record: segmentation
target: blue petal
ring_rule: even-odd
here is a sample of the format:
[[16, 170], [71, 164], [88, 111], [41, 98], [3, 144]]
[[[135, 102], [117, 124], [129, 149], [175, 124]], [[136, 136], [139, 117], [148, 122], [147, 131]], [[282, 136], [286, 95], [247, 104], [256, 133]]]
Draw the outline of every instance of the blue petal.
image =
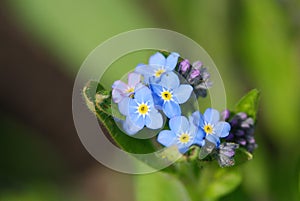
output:
[[172, 101], [167, 101], [169, 102], [165, 102], [163, 105], [163, 111], [169, 119], [170, 118], [171, 118], [175, 116], [180, 116], [181, 114], [181, 110], [179, 104], [176, 103]]
[[215, 144], [217, 148], [218, 146], [219, 148], [220, 142], [219, 136], [218, 138], [216, 135], [208, 134], [207, 136], [206, 134], [206, 139], [211, 142]]
[[152, 76], [154, 73], [155, 72], [154, 69], [145, 64], [141, 65], [139, 65], [136, 67], [135, 72], [143, 75], [144, 76]]
[[193, 144], [196, 144], [200, 146], [203, 146], [205, 142], [205, 133], [202, 129], [198, 129], [194, 139]]
[[136, 101], [134, 99], [130, 99], [129, 102], [129, 107], [128, 111], [129, 113], [127, 117], [131, 120], [130, 121], [138, 127], [144, 127], [145, 123], [144, 118], [137, 113], [136, 113], [138, 105]]
[[229, 132], [231, 128], [230, 124], [226, 122], [218, 122], [215, 127], [215, 134], [220, 137], [223, 138], [223, 137], [227, 137], [229, 134]]
[[125, 121], [123, 123], [123, 128], [128, 135], [133, 135], [135, 134], [143, 128], [144, 127], [139, 127], [132, 123], [128, 117], [127, 117]]
[[162, 98], [155, 94], [152, 94], [154, 102], [155, 107], [160, 110], [162, 110], [162, 107], [164, 102]]
[[129, 115], [131, 113], [135, 113], [137, 110], [138, 105], [136, 101], [133, 99], [129, 99], [128, 109]]
[[157, 68], [154, 68], [148, 65], [144, 64], [139, 64], [138, 66], [137, 64], [137, 68], [136, 66], [135, 72], [143, 75], [144, 79], [145, 80], [143, 80], [145, 84], [149, 84], [149, 79], [153, 76], [154, 76], [156, 69]]
[[176, 142], [176, 134], [173, 132], [169, 130], [164, 130], [160, 132], [157, 138], [157, 141], [161, 144], [167, 147], [174, 145]]
[[218, 111], [214, 109], [210, 108], [206, 109], [206, 110], [204, 114], [204, 121], [208, 123], [215, 124], [219, 121], [220, 117], [220, 115]]
[[165, 69], [168, 71], [170, 71], [174, 70], [175, 66], [176, 67], [178, 60], [179, 54], [174, 52], [173, 52], [167, 57], [165, 65]]
[[170, 72], [166, 73], [161, 76], [161, 80], [159, 84], [163, 87], [170, 89], [175, 89], [179, 87], [180, 82], [178, 76], [173, 72]]
[[129, 113], [129, 102], [130, 98], [126, 97], [120, 102], [119, 101], [118, 107], [121, 114], [127, 116]]
[[149, 84], [156, 84], [160, 83], [161, 79], [161, 75], [160, 77], [152, 76], [150, 77], [149, 78]]
[[189, 149], [189, 146], [185, 145], [183, 146], [178, 146], [178, 149], [181, 154], [182, 154], [186, 153]]
[[146, 126], [151, 129], [157, 129], [161, 128], [163, 124], [163, 120], [162, 116], [158, 111], [153, 108], [149, 114], [149, 115], [147, 119], [148, 120], [150, 121], [146, 121]]
[[171, 119], [170, 118], [169, 124], [170, 128], [174, 133], [179, 134], [183, 133], [184, 132], [188, 132], [189, 130], [190, 125], [186, 117], [182, 116], [176, 116]]
[[141, 88], [135, 92], [134, 99], [139, 103], [144, 103], [148, 101], [151, 101], [152, 103], [152, 97], [151, 93], [152, 94], [151, 90], [147, 87], [143, 87]]
[[138, 83], [135, 87], [134, 92], [135, 90], [135, 92], [144, 87], [146, 87], [144, 84], [140, 83]]
[[189, 121], [195, 125], [195, 126], [199, 127], [200, 123], [201, 113], [199, 111], [195, 111], [190, 117], [189, 115]]
[[152, 66], [159, 66], [161, 67], [165, 65], [166, 59], [161, 53], [157, 52], [156, 54], [152, 55], [149, 59], [149, 65]]
[[185, 103], [190, 97], [193, 90], [192, 86], [184, 84], [185, 85], [180, 85], [178, 88], [174, 89], [174, 95], [176, 98], [179, 104]]
[[127, 117], [129, 117], [131, 122], [138, 127], [143, 128], [145, 125], [145, 121], [144, 117], [135, 113], [136, 114], [131, 114]]
[[193, 113], [190, 118], [190, 122], [192, 120], [194, 124], [195, 125], [199, 127], [199, 128], [203, 128], [205, 123], [204, 122], [204, 118], [202, 114], [198, 111], [197, 111]]
[[153, 93], [154, 93], [159, 96], [160, 96], [163, 91], [163, 87], [161, 85], [155, 84], [151, 84], [150, 87]]

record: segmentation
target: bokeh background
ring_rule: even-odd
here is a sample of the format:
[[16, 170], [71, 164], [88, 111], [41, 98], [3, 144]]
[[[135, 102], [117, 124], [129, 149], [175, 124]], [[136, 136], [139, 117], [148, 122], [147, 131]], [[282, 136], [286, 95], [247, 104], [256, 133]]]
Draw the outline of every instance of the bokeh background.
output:
[[77, 71], [86, 57], [97, 45], [116, 34], [138, 28], [155, 27], [170, 29], [186, 35], [204, 47], [214, 60], [223, 78], [227, 92], [228, 107], [232, 107], [239, 97], [252, 88], [258, 88], [261, 92], [261, 100], [256, 135], [259, 146], [252, 161], [240, 166], [243, 176], [241, 186], [219, 200], [238, 200], [249, 201], [258, 200], [271, 201], [300, 200], [300, 123], [300, 80], [300, 0], [218, 0], [202, 1], [166, 0], [162, 1], [130, 0], [74, 0], [7, 0], [0, 2], [0, 160], [0, 201], [48, 201], [53, 200], [74, 201], [129, 201], [178, 200], [178, 196], [169, 192], [181, 192], [179, 184], [158, 173], [144, 176], [133, 176], [117, 173], [102, 166], [91, 157], [80, 143], [73, 124], [71, 106], [72, 85]]

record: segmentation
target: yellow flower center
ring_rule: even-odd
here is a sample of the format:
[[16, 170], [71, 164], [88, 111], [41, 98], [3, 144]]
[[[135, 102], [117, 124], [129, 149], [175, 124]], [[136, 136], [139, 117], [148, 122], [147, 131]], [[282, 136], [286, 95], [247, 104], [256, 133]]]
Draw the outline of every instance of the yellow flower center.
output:
[[161, 94], [161, 96], [164, 101], [168, 101], [172, 99], [172, 93], [168, 91], [163, 91]]
[[212, 125], [208, 124], [206, 124], [203, 129], [204, 129], [205, 133], [209, 134], [213, 134], [214, 130]]
[[145, 104], [140, 104], [138, 107], [138, 111], [140, 115], [144, 115], [148, 114], [149, 108], [149, 106]]
[[134, 92], [134, 88], [131, 87], [129, 88], [124, 92], [129, 93], [130, 93]]
[[179, 140], [181, 143], [185, 143], [184, 144], [189, 142], [190, 141], [190, 137], [187, 133], [183, 133], [179, 136]]
[[164, 69], [160, 69], [155, 72], [155, 77], [160, 77], [161, 75], [162, 74], [166, 71]]

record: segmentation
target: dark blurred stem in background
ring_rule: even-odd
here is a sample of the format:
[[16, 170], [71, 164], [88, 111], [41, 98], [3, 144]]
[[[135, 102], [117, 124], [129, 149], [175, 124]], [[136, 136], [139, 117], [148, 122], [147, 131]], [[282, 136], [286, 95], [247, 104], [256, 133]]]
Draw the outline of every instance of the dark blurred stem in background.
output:
[[71, 104], [72, 98], [72, 94], [73, 78], [68, 76], [60, 71], [62, 64], [56, 63], [57, 59], [48, 54], [43, 48], [34, 43], [30, 43], [31, 39], [19, 30], [13, 21], [9, 17], [9, 13], [5, 10], [6, 6], [0, 1], [0, 36], [1, 40], [0, 69], [0, 108], [5, 113], [15, 117], [38, 133], [42, 134], [45, 139], [50, 141], [58, 152], [62, 159], [71, 170], [78, 171], [82, 171], [96, 162], [89, 155], [82, 145], [77, 135], [73, 124]]

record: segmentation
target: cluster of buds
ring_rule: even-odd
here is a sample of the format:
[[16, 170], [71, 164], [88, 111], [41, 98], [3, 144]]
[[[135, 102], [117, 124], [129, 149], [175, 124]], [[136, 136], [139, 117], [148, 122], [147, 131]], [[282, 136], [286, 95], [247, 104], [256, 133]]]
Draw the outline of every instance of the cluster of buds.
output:
[[223, 116], [224, 120], [229, 122], [231, 126], [231, 129], [229, 134], [226, 139], [226, 141], [230, 142], [234, 142], [245, 148], [245, 149], [251, 153], [257, 148], [257, 145], [255, 141], [254, 134], [254, 122], [253, 118], [249, 117], [248, 117], [246, 113], [242, 112], [235, 114], [230, 120], [230, 113], [227, 109], [223, 112]]
[[210, 75], [207, 70], [203, 65], [202, 62], [198, 61], [195, 62], [191, 65], [189, 61], [185, 58], [184, 60], [180, 62], [178, 72], [193, 86], [194, 90], [195, 93], [197, 97], [201, 96], [202, 97], [206, 97], [207, 95], [207, 89], [211, 87], [212, 86], [212, 82], [210, 80]]

